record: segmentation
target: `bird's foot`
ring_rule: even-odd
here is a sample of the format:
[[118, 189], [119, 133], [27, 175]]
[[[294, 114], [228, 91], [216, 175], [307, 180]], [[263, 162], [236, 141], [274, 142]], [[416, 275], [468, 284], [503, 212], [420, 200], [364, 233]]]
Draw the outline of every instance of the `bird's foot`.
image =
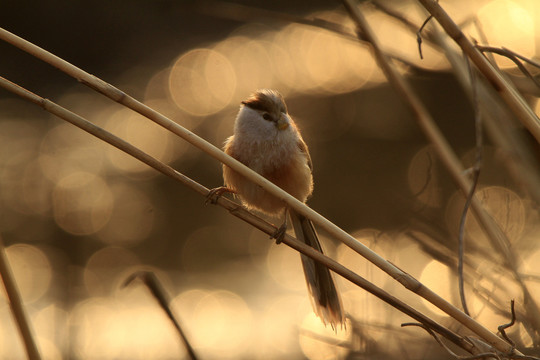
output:
[[276, 244], [280, 244], [282, 242], [287, 230], [287, 223], [285, 222], [272, 234], [270, 238], [276, 240]]
[[215, 205], [220, 197], [225, 193], [234, 193], [235, 191], [231, 189], [224, 186], [214, 188], [210, 190], [206, 197], [205, 205], [206, 204], [211, 204]]

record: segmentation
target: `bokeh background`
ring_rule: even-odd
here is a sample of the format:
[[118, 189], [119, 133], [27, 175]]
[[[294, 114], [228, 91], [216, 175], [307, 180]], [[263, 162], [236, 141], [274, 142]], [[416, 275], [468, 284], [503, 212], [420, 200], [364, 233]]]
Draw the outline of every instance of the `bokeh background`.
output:
[[[135, 284], [124, 289], [119, 285], [136, 270], [154, 271], [173, 299], [172, 304], [197, 352], [205, 359], [445, 358], [446, 354], [425, 332], [399, 326], [410, 319], [344, 280], [338, 280], [351, 321], [338, 334], [322, 326], [311, 310], [298, 254], [212, 205], [205, 206], [204, 198], [97, 139], [5, 91], [0, 91], [0, 231], [42, 353], [46, 359], [178, 359], [186, 354], [172, 326], [143, 286]], [[217, 9], [212, 3], [177, 1], [55, 1], [1, 1], [0, 26], [34, 43], [129, 93], [219, 147], [230, 134], [240, 101], [259, 88], [273, 88], [281, 91], [308, 144], [314, 164], [315, 191], [309, 205], [449, 300], [458, 303], [455, 273], [452, 263], [457, 245], [457, 229], [464, 202], [405, 106], [385, 80], [366, 46], [321, 29], [253, 15], [241, 20]], [[60, 72], [5, 43], [0, 43], [0, 75], [52, 100], [125, 139], [211, 189], [222, 184], [220, 164], [167, 131], [89, 89]], [[424, 44], [424, 60], [419, 59], [415, 34], [368, 5], [364, 12], [386, 49], [410, 62], [411, 66], [401, 68], [466, 166], [474, 160], [474, 120], [471, 105], [454, 79], [442, 54]], [[506, 173], [496, 150], [487, 143], [478, 193], [520, 253], [533, 294], [539, 299], [538, 206], [527, 199]], [[540, 46], [540, 4], [535, 0], [440, 1], [458, 23], [477, 16], [491, 45], [508, 47], [533, 59]], [[450, 320], [409, 293], [345, 247], [320, 234], [329, 255], [443, 323]], [[304, 17], [318, 17], [353, 28], [338, 1], [241, 1], [237, 3]], [[494, 261], [478, 258], [471, 270], [472, 284], [500, 297], [505, 304], [521, 295], [513, 285], [502, 288], [492, 285], [507, 278]], [[4, 294], [0, 295], [0, 359], [22, 359], [25, 355]], [[509, 319], [468, 287], [473, 315], [492, 330]], [[385, 3], [419, 25], [426, 17], [413, 2], [389, 1]], [[472, 221], [466, 231], [478, 248], [493, 252]], [[521, 346], [534, 347], [533, 336], [521, 325], [512, 334]], [[507, 59], [498, 59], [503, 70], [513, 66]], [[476, 28], [468, 26], [467, 32], [477, 38]]]

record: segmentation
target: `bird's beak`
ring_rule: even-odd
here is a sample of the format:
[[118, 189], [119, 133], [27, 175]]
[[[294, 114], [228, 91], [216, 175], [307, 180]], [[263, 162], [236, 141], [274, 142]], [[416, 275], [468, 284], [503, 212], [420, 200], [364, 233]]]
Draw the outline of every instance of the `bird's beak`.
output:
[[289, 123], [287, 120], [287, 115], [285, 114], [281, 114], [281, 115], [278, 120], [277, 119], [276, 125], [279, 130], [284, 130], [288, 128], [289, 127]]

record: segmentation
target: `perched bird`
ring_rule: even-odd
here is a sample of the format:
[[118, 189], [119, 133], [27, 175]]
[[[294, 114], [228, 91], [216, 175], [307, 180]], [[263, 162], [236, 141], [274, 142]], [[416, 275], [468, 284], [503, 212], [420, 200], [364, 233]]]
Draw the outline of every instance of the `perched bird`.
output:
[[[304, 203], [313, 191], [312, 165], [307, 145], [302, 138], [298, 128], [288, 113], [283, 96], [275, 90], [257, 90], [246, 100], [242, 102], [234, 127], [234, 135], [227, 139], [224, 148], [225, 152], [272, 182]], [[219, 193], [234, 192], [248, 209], [254, 209], [273, 216], [285, 216], [285, 222], [275, 235], [278, 242], [286, 230], [288, 212], [297, 239], [321, 252], [322, 250], [317, 234], [311, 221], [302, 215], [287, 207], [283, 201], [270, 194], [224, 164], [223, 169], [224, 187], [216, 189]], [[340, 297], [337, 291], [331, 274], [328, 268], [306, 256], [301, 254], [302, 263], [315, 314], [319, 316], [325, 325], [329, 324], [336, 330], [338, 325], [343, 326], [345, 320]]]

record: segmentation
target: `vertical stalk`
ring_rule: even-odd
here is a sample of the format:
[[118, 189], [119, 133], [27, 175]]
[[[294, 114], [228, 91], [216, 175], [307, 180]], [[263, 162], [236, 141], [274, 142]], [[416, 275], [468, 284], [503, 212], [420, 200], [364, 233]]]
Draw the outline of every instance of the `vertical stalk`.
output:
[[25, 311], [21, 296], [19, 292], [10, 266], [5, 252], [5, 248], [2, 240], [0, 236], [0, 273], [9, 300], [10, 306], [12, 312], [20, 334], [24, 344], [27, 355], [30, 360], [40, 360], [41, 358], [36, 344], [33, 337], [30, 322]]

